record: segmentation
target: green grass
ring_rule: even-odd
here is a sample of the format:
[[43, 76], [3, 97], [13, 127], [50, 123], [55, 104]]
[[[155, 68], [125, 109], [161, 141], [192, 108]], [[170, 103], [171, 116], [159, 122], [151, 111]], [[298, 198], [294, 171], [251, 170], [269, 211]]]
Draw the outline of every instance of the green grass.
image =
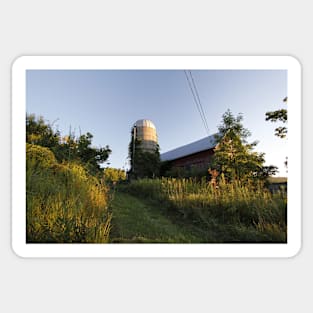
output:
[[162, 207], [159, 202], [149, 200], [145, 200], [123, 192], [116, 192], [114, 199], [111, 204], [111, 210], [113, 215], [112, 222], [112, 227], [110, 235], [110, 242], [115, 243], [181, 243], [202, 242], [209, 241], [208, 234], [195, 226], [183, 223], [178, 221], [174, 222], [174, 217], [169, 215], [166, 208]]
[[[115, 209], [122, 205], [130, 211], [124, 216], [123, 229], [131, 229], [131, 225], [138, 223], [138, 218], [142, 228], [139, 233], [133, 232], [127, 234], [127, 239], [138, 238], [154, 238], [168, 242], [168, 236], [162, 237], [162, 227], [158, 228], [159, 234], [149, 234], [149, 230], [155, 228], [149, 221], [150, 213], [149, 206], [153, 206], [153, 212], [161, 214], [168, 219], [176, 226], [175, 232], [169, 233], [171, 240], [179, 242], [179, 233], [186, 234], [183, 230], [191, 230], [197, 242], [274, 242], [285, 243], [287, 239], [286, 212], [287, 206], [287, 198], [285, 193], [279, 193], [272, 194], [260, 185], [245, 185], [238, 182], [232, 184], [220, 183], [218, 191], [204, 180], [198, 181], [191, 179], [141, 179], [124, 186], [120, 189], [134, 196], [123, 203], [115, 203]], [[121, 220], [116, 219], [112, 227], [118, 228]], [[140, 212], [135, 211], [142, 203], [146, 203]], [[135, 219], [131, 220], [131, 215], [135, 212]], [[196, 242], [187, 236], [188, 242]], [[160, 226], [164, 223], [164, 219], [160, 222]], [[113, 216], [117, 213], [113, 211]]]
[[286, 216], [287, 198], [284, 192], [271, 193], [260, 185], [244, 185], [238, 182], [233, 184], [220, 183], [218, 190], [204, 180], [186, 179], [143, 179], [119, 185], [111, 200], [108, 186], [86, 171], [83, 166], [71, 162], [58, 163], [50, 149], [27, 144], [26, 191], [26, 235], [27, 243], [191, 243], [201, 243], [286, 242], [287, 235]]
[[159, 201], [148, 199], [139, 198], [124, 192], [116, 192], [114, 199], [111, 204], [111, 209], [113, 216], [111, 224], [110, 242], [113, 243], [249, 243], [253, 242], [257, 243], [270, 242], [285, 242], [285, 234], [279, 225], [263, 225], [264, 229], [260, 226], [252, 225], [222, 223], [218, 220], [213, 218], [205, 222], [197, 220], [191, 220], [161, 205]]

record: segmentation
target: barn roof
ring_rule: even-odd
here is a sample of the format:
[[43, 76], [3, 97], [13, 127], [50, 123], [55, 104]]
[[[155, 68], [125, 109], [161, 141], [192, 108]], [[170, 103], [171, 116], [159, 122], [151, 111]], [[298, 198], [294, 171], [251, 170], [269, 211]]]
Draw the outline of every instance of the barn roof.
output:
[[211, 149], [215, 147], [217, 143], [216, 141], [216, 137], [214, 137], [218, 134], [214, 134], [209, 136], [208, 136], [199, 140], [166, 152], [160, 155], [161, 159], [161, 161], [169, 161], [184, 157], [192, 154]]

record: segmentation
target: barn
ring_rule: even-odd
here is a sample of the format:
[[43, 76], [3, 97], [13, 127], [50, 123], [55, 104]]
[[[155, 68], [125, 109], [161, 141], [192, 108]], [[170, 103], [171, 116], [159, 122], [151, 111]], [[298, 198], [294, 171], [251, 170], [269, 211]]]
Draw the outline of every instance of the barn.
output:
[[183, 168], [188, 170], [193, 166], [200, 168], [207, 168], [211, 160], [214, 153], [214, 149], [217, 145], [216, 136], [219, 134], [214, 134], [199, 140], [177, 148], [161, 154], [161, 161], [169, 161], [173, 167]]

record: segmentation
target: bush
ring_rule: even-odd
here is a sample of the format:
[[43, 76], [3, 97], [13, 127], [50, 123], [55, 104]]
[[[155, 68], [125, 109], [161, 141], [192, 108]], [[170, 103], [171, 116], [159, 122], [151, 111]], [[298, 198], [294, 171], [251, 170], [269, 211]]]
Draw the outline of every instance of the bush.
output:
[[110, 224], [111, 216], [107, 209], [108, 205], [107, 197], [108, 191], [106, 185], [102, 184], [94, 177], [88, 174], [85, 168], [72, 162], [60, 164], [56, 162], [52, 152], [49, 149], [33, 145], [28, 145], [27, 150], [26, 193], [27, 191], [26, 203], [27, 243], [98, 243], [107, 242], [109, 238]]
[[113, 168], [105, 168], [103, 173], [104, 179], [107, 182], [111, 184], [116, 184], [117, 182], [126, 180], [126, 173], [124, 170]]
[[27, 164], [33, 163], [32, 164], [32, 166], [37, 168], [47, 168], [57, 163], [56, 159], [52, 151], [48, 148], [32, 144], [30, 144], [26, 143], [26, 148]]

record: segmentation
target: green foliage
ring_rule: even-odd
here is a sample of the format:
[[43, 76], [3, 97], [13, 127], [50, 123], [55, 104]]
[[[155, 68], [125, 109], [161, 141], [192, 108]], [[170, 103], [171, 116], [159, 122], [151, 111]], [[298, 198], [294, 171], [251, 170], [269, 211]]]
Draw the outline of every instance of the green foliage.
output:
[[153, 153], [141, 151], [138, 151], [135, 155], [135, 169], [134, 173], [137, 178], [149, 177], [150, 178], [159, 176], [160, 162], [160, 155], [158, 149]]
[[42, 117], [36, 118], [35, 114], [26, 114], [26, 142], [31, 144], [38, 145], [50, 148], [54, 148], [58, 145], [60, 138], [60, 134], [58, 131], [54, 131], [51, 125], [47, 124]]
[[108, 203], [107, 199], [108, 189], [105, 185], [100, 183], [97, 179], [89, 174], [84, 167], [73, 162], [60, 164], [55, 159], [52, 152], [47, 148], [29, 144], [27, 145], [26, 166], [26, 219], [27, 243], [98, 243], [107, 242], [109, 237], [111, 214], [107, 211]]
[[130, 176], [134, 178], [142, 178], [146, 177], [147, 178], [158, 177], [160, 174], [160, 169], [161, 163], [160, 158], [159, 145], [154, 152], [147, 152], [142, 150], [140, 145], [141, 141], [136, 138], [134, 139], [134, 131], [132, 128], [131, 137], [131, 141], [129, 145], [129, 157], [131, 165]]
[[223, 114], [222, 118], [222, 122], [218, 127], [219, 133], [218, 137], [221, 138], [227, 134], [232, 138], [233, 137], [238, 137], [244, 143], [246, 143], [246, 139], [251, 135], [250, 131], [243, 127], [242, 120], [243, 122], [243, 116], [240, 112], [236, 118], [229, 109]]
[[222, 124], [218, 127], [219, 131], [217, 138], [218, 143], [216, 147], [211, 166], [223, 175], [227, 181], [232, 181], [237, 180], [246, 181], [252, 178], [258, 178], [260, 173], [264, 174], [266, 170], [262, 168], [265, 161], [264, 157], [264, 153], [258, 153], [253, 150], [257, 143], [255, 142], [249, 144], [245, 141], [250, 134], [248, 130], [243, 127], [242, 122], [243, 118], [241, 114], [236, 117], [235, 118], [229, 109], [222, 117]]
[[111, 152], [108, 146], [100, 148], [92, 147], [92, 141], [93, 135], [88, 132], [76, 138], [74, 134], [70, 132], [69, 135], [62, 138], [59, 131], [54, 131], [51, 125], [45, 122], [42, 117], [36, 118], [34, 114], [26, 116], [26, 142], [32, 144], [42, 146], [51, 149], [55, 155], [56, 159], [60, 162], [65, 161], [74, 161], [83, 165], [90, 173], [95, 174], [101, 170], [100, 165], [104, 163], [108, 158]]
[[100, 171], [100, 165], [104, 163], [108, 158], [111, 151], [108, 146], [101, 148], [96, 148], [92, 147], [92, 141], [93, 135], [88, 132], [86, 134], [82, 135], [77, 138], [72, 134], [68, 136], [63, 138], [57, 149], [57, 156], [59, 160], [71, 160], [79, 162], [85, 166], [85, 168], [93, 174], [95, 174]]
[[[266, 121], [276, 122], [279, 121], [283, 123], [287, 123], [287, 110], [285, 109], [281, 109], [274, 111], [266, 112]], [[275, 135], [281, 138], [285, 138], [287, 135], [287, 127], [283, 126], [282, 126], [275, 128]], [[282, 100], [286, 103], [288, 99], [287, 97]]]
[[288, 122], [287, 121], [287, 111], [286, 109], [282, 109], [280, 110], [269, 112], [266, 113], [266, 121], [270, 120], [271, 122], [275, 122], [280, 121], [284, 123]]
[[52, 151], [48, 148], [32, 144], [26, 143], [26, 153], [28, 164], [31, 162], [33, 167], [36, 168], [44, 168], [44, 169], [56, 164], [58, 162], [57, 161]]
[[228, 241], [263, 241], [286, 242], [286, 220], [287, 200], [286, 193], [282, 192], [272, 194], [260, 184], [244, 185], [237, 181], [232, 183], [221, 182], [217, 190], [212, 184], [208, 184], [205, 179], [200, 180], [192, 179], [171, 179], [164, 178], [160, 179], [143, 179], [135, 181], [128, 185], [123, 187], [125, 191], [145, 199], [150, 199], [158, 201], [160, 207], [164, 206], [181, 214], [184, 218], [210, 233], [213, 229], [222, 236], [214, 240], [219, 241], [223, 238]]
[[105, 181], [109, 183], [113, 183], [114, 184], [118, 182], [126, 180], [126, 173], [124, 170], [120, 169], [113, 168], [107, 167], [109, 168], [105, 168], [103, 173]]
[[256, 171], [255, 177], [261, 180], [266, 181], [271, 177], [275, 175], [278, 171], [278, 167], [276, 166], [271, 165], [269, 166], [263, 166], [257, 173]]

